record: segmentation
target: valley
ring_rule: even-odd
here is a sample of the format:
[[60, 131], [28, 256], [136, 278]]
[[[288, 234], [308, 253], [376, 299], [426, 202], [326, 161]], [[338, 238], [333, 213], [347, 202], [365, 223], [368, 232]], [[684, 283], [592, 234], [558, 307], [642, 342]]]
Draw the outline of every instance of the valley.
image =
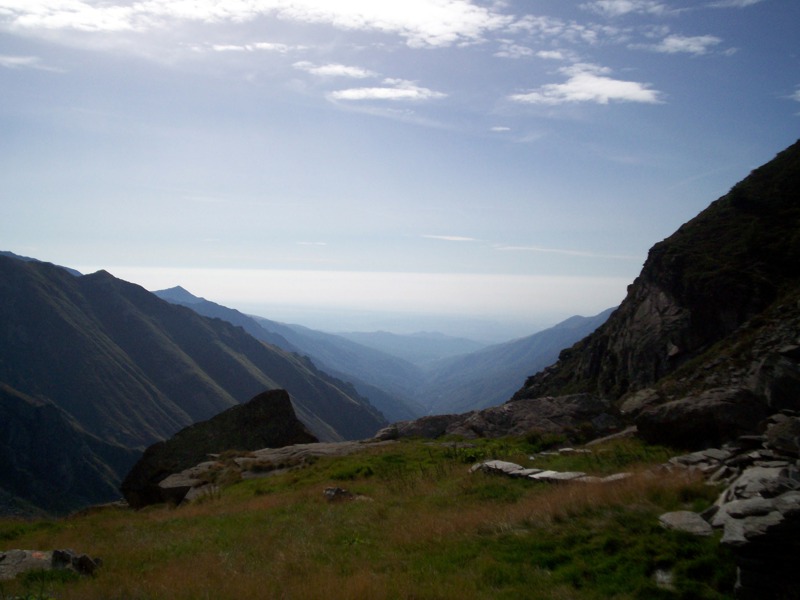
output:
[[[252, 317], [173, 288], [155, 294], [103, 272], [80, 276], [55, 265], [0, 255], [0, 449], [3, 453], [0, 540], [31, 552], [75, 547], [104, 559], [97, 576], [79, 577], [64, 569], [15, 578], [0, 590], [45, 597], [154, 598], [320, 597], [769, 598], [796, 598], [800, 483], [800, 152], [799, 141], [760, 167], [673, 234], [655, 245], [621, 305], [592, 317], [574, 317], [534, 335], [469, 351], [468, 342], [428, 335], [427, 353], [412, 339], [375, 334], [342, 336]], [[133, 502], [115, 504], [115, 487], [129, 471], [141, 474], [125, 489]], [[524, 476], [502, 477], [481, 466], [499, 459]], [[673, 524], [689, 519], [695, 532], [676, 530]]]

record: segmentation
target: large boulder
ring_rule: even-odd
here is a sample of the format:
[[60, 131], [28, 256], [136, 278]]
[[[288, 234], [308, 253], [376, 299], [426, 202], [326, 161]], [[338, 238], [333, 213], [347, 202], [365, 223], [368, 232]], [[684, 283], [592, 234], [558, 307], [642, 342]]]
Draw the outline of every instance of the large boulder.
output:
[[683, 448], [698, 449], [716, 446], [745, 434], [754, 432], [767, 415], [767, 407], [762, 398], [745, 388], [719, 388], [703, 392], [696, 396], [687, 397], [643, 410], [636, 418], [636, 423], [640, 436], [650, 443], [661, 444]]
[[175, 495], [180, 495], [181, 490], [187, 491], [192, 487], [187, 485], [159, 486], [166, 478], [205, 461], [209, 454], [233, 450], [244, 451], [316, 442], [317, 440], [296, 417], [289, 395], [285, 390], [270, 390], [255, 397], [245, 404], [231, 408], [207, 421], [201, 422], [184, 429], [167, 441], [150, 446], [122, 483], [121, 490], [129, 504], [136, 509], [151, 504], [180, 501]]

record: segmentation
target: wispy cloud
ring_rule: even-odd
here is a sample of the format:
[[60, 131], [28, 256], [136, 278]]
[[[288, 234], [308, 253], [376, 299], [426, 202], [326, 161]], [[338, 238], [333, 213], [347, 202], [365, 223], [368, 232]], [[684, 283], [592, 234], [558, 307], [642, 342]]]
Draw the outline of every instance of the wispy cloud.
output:
[[475, 238], [463, 236], [447, 235], [423, 235], [420, 237], [427, 239], [441, 240], [445, 241], [458, 242], [472, 242], [477, 241]]
[[515, 102], [528, 104], [555, 105], [568, 103], [587, 102], [606, 104], [612, 101], [621, 102], [661, 103], [660, 93], [650, 88], [648, 84], [631, 81], [619, 80], [608, 77], [610, 69], [597, 65], [585, 63], [580, 63], [563, 68], [559, 71], [568, 77], [566, 82], [558, 84], [547, 84], [533, 91], [512, 95], [508, 98]]
[[532, 252], [539, 253], [555, 254], [598, 259], [607, 259], [629, 261], [638, 261], [642, 258], [637, 256], [606, 254], [593, 252], [551, 248], [536, 246], [513, 246], [497, 245], [494, 250], [503, 251]]
[[377, 76], [377, 74], [369, 70], [358, 67], [339, 64], [334, 64], [316, 65], [307, 61], [301, 61], [293, 64], [294, 68], [305, 71], [316, 76], [327, 77], [344, 77], [360, 79]]
[[11, 69], [33, 69], [49, 71], [59, 71], [58, 69], [46, 66], [42, 63], [40, 58], [35, 56], [24, 56], [0, 55], [0, 67]]
[[606, 39], [615, 39], [625, 32], [618, 27], [593, 23], [580, 23], [573, 20], [567, 21], [556, 17], [537, 15], [526, 15], [514, 21], [507, 29], [508, 32], [516, 34], [522, 33], [543, 40], [555, 40], [561, 43], [587, 44], [595, 45]]
[[565, 52], [558, 50], [551, 50], [549, 51], [538, 51], [536, 54], [537, 57], [547, 60], [566, 60]]
[[506, 132], [511, 131], [511, 128], [506, 126], [494, 126], [489, 129], [493, 132]]
[[284, 54], [294, 50], [305, 48], [301, 46], [292, 46], [280, 43], [264, 42], [257, 42], [255, 43], [241, 45], [235, 44], [213, 44], [209, 47], [214, 51], [221, 52], [241, 52], [266, 51]]
[[18, 56], [0, 55], [0, 66], [7, 68], [36, 68], [41, 60], [38, 57], [30, 56]]
[[401, 79], [388, 78], [383, 81], [384, 87], [371, 87], [353, 88], [331, 92], [328, 97], [334, 100], [360, 101], [366, 100], [413, 101], [419, 101], [432, 100], [444, 98], [447, 94], [419, 86], [414, 82]]
[[743, 8], [751, 6], [759, 3], [764, 0], [718, 0], [720, 1], [713, 2], [709, 4], [710, 7], [719, 8]]
[[790, 96], [791, 99], [800, 102], [800, 86], [798, 86], [794, 93]]
[[601, 15], [609, 17], [616, 17], [631, 14], [640, 14], [663, 15], [674, 11], [665, 4], [651, 0], [596, 0], [596, 1], [585, 3], [581, 7]]
[[665, 37], [659, 44], [640, 46], [656, 52], [671, 54], [684, 53], [699, 55], [707, 54], [711, 48], [721, 43], [721, 39], [715, 36], [710, 35], [696, 36], [684, 36], [673, 34]]
[[328, 25], [341, 29], [380, 32], [401, 36], [411, 47], [441, 47], [482, 41], [487, 33], [507, 27], [514, 21], [514, 17], [475, 4], [467, 0], [407, 0], [401, 4], [396, 2], [331, 2], [327, 0], [253, 0], [243, 1], [193, 0], [143, 0], [131, 3], [120, 0], [96, 3], [85, 0], [3, 0], [0, 4], [0, 21], [14, 28], [53, 30], [63, 29], [100, 32], [141, 31], [162, 27], [170, 22], [187, 21], [206, 23], [245, 23], [265, 16], [296, 22]]
[[516, 59], [530, 57], [534, 55], [534, 50], [526, 46], [517, 44], [510, 40], [502, 40], [500, 49], [493, 55], [502, 58], [509, 58]]

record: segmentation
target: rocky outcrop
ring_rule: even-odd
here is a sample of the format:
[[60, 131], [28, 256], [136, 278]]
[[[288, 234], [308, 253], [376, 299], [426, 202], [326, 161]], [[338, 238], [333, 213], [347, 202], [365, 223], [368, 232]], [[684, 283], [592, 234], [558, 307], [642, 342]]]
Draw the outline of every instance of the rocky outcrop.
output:
[[[748, 324], [751, 334], [764, 324], [756, 320], [766, 309], [797, 288], [800, 275], [800, 151], [800, 141], [757, 170], [675, 233], [652, 248], [640, 275], [629, 288], [626, 298], [605, 324], [593, 334], [561, 353], [558, 363], [528, 379], [513, 400], [577, 392], [593, 393], [614, 400], [654, 384]], [[769, 380], [760, 391], [781, 403], [787, 398], [782, 383], [797, 380], [797, 371], [789, 364], [766, 361], [762, 370]]]
[[301, 468], [318, 457], [329, 456], [344, 456], [363, 450], [366, 446], [373, 447], [395, 443], [392, 441], [366, 441], [304, 443], [275, 448], [264, 448], [252, 451], [229, 451], [221, 455], [212, 454], [208, 460], [178, 472], [170, 474], [158, 483], [158, 496], [162, 501], [175, 505], [180, 505], [215, 496], [223, 484], [229, 484], [240, 480], [260, 478], [287, 471]]
[[716, 446], [728, 440], [754, 431], [757, 426], [767, 415], [767, 404], [747, 388], [721, 388], [703, 392], [696, 396], [690, 396], [645, 409], [639, 414], [635, 420], [640, 436], [650, 443], [697, 449]]
[[165, 478], [191, 468], [206, 460], [210, 454], [233, 450], [245, 451], [315, 442], [315, 438], [296, 417], [289, 395], [285, 390], [271, 390], [258, 395], [245, 404], [234, 407], [208, 420], [191, 426], [179, 432], [169, 440], [150, 446], [122, 483], [121, 490], [130, 505], [137, 508], [156, 503], [169, 502], [178, 503], [196, 483], [171, 481], [161, 486]]
[[577, 394], [558, 398], [546, 397], [523, 400], [460, 415], [440, 415], [396, 423], [382, 430], [375, 436], [379, 439], [394, 439], [408, 437], [436, 438], [445, 435], [455, 435], [467, 438], [491, 438], [512, 435], [525, 435], [534, 432], [558, 433], [584, 438], [598, 437], [619, 429], [621, 422], [609, 402], [590, 394]]
[[780, 600], [799, 597], [800, 581], [797, 571], [797, 558], [800, 554], [800, 438], [800, 417], [792, 413], [780, 413], [766, 419], [766, 431], [761, 435], [746, 435], [735, 442], [671, 459], [662, 469], [686, 469], [701, 473], [713, 484], [723, 483], [725, 487], [714, 506], [701, 515], [669, 513], [661, 517], [662, 524], [705, 536], [711, 528], [723, 530], [721, 543], [733, 552], [737, 565], [736, 597], [745, 600]]

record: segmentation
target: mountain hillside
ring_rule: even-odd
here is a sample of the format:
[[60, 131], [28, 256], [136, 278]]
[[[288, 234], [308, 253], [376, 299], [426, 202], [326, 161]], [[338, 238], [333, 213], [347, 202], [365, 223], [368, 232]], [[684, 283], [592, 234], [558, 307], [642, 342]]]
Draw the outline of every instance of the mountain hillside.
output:
[[[188, 307], [202, 315], [217, 317], [240, 326], [259, 339], [270, 341], [282, 348], [308, 356], [325, 371], [349, 382], [392, 422], [410, 420], [425, 415], [481, 409], [505, 402], [529, 375], [555, 362], [560, 351], [596, 329], [607, 317], [611, 310], [592, 317], [572, 317], [551, 328], [517, 340], [485, 347], [481, 343], [432, 333], [403, 336], [383, 332], [365, 333], [329, 334], [297, 325], [289, 325], [258, 317], [252, 317], [196, 296], [179, 287], [153, 292], [165, 300]], [[457, 351], [467, 351], [458, 355], [436, 360], [431, 357], [451, 354]], [[421, 364], [414, 364], [402, 355]]]
[[495, 345], [464, 355], [438, 361], [430, 365], [426, 379], [418, 393], [418, 400], [427, 407], [429, 414], [456, 413], [485, 408], [501, 404], [510, 398], [528, 376], [554, 363], [562, 349], [568, 347], [592, 332], [605, 322], [613, 308], [592, 317], [572, 317], [550, 328], [526, 337]]
[[[320, 371], [308, 360], [257, 340], [241, 329], [218, 319], [207, 319], [183, 307], [171, 305], [136, 285], [119, 280], [105, 272], [77, 277], [54, 265], [0, 256], [0, 382], [15, 392], [56, 407], [86, 433], [110, 444], [139, 450], [197, 421], [204, 420], [268, 389], [283, 388], [290, 393], [298, 416], [318, 438], [328, 440], [368, 438], [386, 422], [382, 415], [347, 384]], [[126, 472], [107, 464], [117, 483]], [[0, 404], [0, 417], [7, 420], [10, 403]]]
[[40, 509], [54, 513], [62, 513], [78, 507], [117, 497], [119, 477], [132, 467], [139, 455], [138, 451], [105, 442], [86, 432], [68, 415], [52, 403], [30, 397], [0, 383], [0, 493], [0, 516], [9, 515], [19, 516], [34, 514]]
[[794, 349], [800, 342], [796, 325], [800, 311], [800, 141], [757, 170], [672, 235], [652, 248], [640, 275], [629, 288], [626, 299], [601, 328], [562, 353], [557, 364], [530, 378], [514, 399], [582, 392], [595, 393], [613, 400], [627, 400], [626, 410], [638, 411], [649, 405], [680, 399], [722, 387], [745, 388], [757, 403], [773, 402], [770, 408], [800, 407], [800, 369]]
[[418, 368], [403, 360], [361, 345], [338, 336], [317, 331], [296, 325], [288, 325], [260, 317], [252, 317], [235, 310], [193, 295], [178, 285], [170, 289], [155, 291], [155, 295], [174, 304], [185, 306], [202, 315], [221, 319], [241, 327], [255, 338], [274, 345], [289, 352], [307, 356], [322, 370], [353, 385], [359, 394], [369, 399], [370, 403], [391, 421], [411, 418], [422, 415], [424, 410], [411, 399], [416, 382], [421, 374]]

